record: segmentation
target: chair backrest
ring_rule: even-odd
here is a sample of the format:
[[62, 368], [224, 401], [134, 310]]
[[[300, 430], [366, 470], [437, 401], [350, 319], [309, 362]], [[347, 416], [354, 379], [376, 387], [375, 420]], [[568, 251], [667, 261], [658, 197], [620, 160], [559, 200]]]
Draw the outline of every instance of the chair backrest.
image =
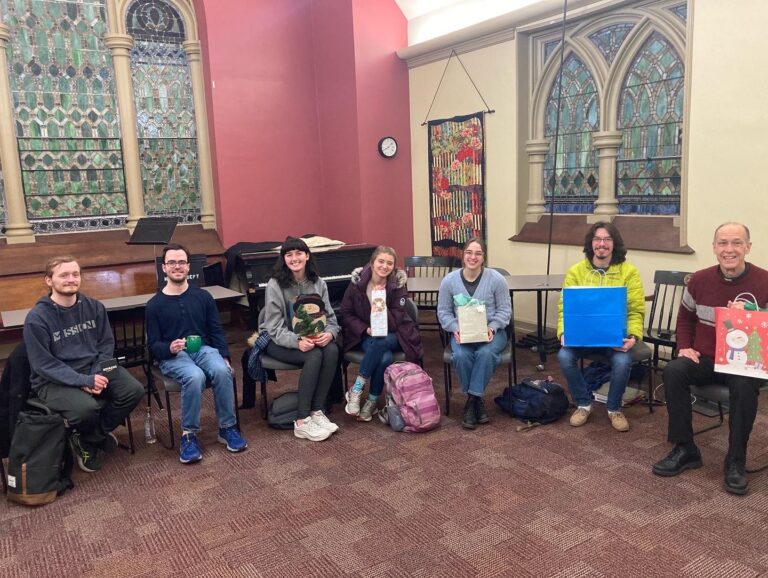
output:
[[418, 314], [418, 305], [410, 298], [406, 298], [405, 309], [410, 318], [413, 320], [418, 328], [419, 323]]
[[[442, 256], [409, 256], [404, 259], [406, 272], [409, 277], [435, 277], [442, 278], [460, 265], [459, 261], [454, 257]], [[411, 297], [420, 308], [435, 309], [437, 305], [438, 292], [419, 292], [417, 293], [411, 293]]]
[[145, 312], [143, 308], [139, 309], [115, 310], [109, 312], [109, 319], [115, 341], [115, 356], [124, 367], [150, 366], [150, 362], [146, 339]]
[[654, 277], [655, 287], [648, 318], [647, 336], [673, 341], [674, 339], [677, 315], [684, 290], [691, 273], [676, 271], [656, 271]]

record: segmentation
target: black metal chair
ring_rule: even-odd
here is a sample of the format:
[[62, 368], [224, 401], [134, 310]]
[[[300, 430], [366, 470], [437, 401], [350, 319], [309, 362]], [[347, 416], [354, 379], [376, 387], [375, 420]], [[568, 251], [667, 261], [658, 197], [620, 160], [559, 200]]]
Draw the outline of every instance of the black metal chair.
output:
[[[349, 389], [348, 384], [348, 379], [347, 370], [350, 363], [360, 365], [364, 357], [364, 352], [360, 349], [355, 349], [348, 352], [344, 353], [342, 363], [342, 368], [345, 391]], [[414, 321], [418, 327], [419, 323], [418, 314], [418, 307], [412, 299], [408, 298], [405, 305], [407, 313]], [[405, 354], [401, 351], [393, 352], [393, 362], [401, 362], [406, 361]]]
[[[445, 414], [449, 416], [450, 410], [450, 397], [452, 386], [452, 374], [451, 374], [453, 355], [450, 343], [450, 339], [451, 335], [444, 331], [438, 324], [441, 341], [443, 348], [443, 360], [445, 395]], [[511, 321], [506, 330], [508, 338], [506, 348], [502, 351], [500, 365], [506, 364], [508, 372], [508, 385], [513, 385], [513, 373], [516, 377], [516, 360], [514, 340], [514, 321]]]
[[[718, 428], [723, 425], [726, 411], [724, 406], [727, 406], [729, 402], [729, 387], [723, 384], [707, 384], [705, 385], [690, 385], [691, 394], [694, 398], [708, 400], [717, 404], [719, 416], [718, 422], [707, 426], [699, 430], [694, 432], [694, 436]], [[768, 468], [768, 461], [766, 463], [754, 468], [747, 468], [746, 472], [753, 473], [758, 472]], [[768, 391], [768, 382], [764, 382], [760, 389], [761, 393]]]
[[[434, 277], [441, 278], [448, 274], [456, 267], [460, 266], [460, 262], [454, 257], [430, 256], [409, 256], [404, 259], [405, 269], [408, 277]], [[430, 310], [435, 311], [437, 307], [438, 292], [411, 292], [410, 296], [420, 310]], [[423, 328], [438, 329], [433, 324], [422, 321], [421, 325]]]
[[668, 361], [675, 357], [676, 339], [676, 324], [677, 314], [684, 290], [692, 273], [676, 271], [661, 271], [655, 271], [654, 280], [655, 286], [648, 317], [648, 324], [642, 340], [653, 347], [652, 366], [654, 370], [658, 370], [661, 347], [669, 348], [671, 352]]

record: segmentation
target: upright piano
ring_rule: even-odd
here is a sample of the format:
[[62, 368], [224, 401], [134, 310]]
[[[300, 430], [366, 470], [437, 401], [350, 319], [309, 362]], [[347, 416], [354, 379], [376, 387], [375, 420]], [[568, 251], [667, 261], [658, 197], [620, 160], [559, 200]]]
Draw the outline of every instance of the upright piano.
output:
[[[327, 250], [319, 249], [312, 249], [312, 255], [317, 265], [319, 274], [327, 283], [330, 302], [335, 308], [339, 305], [351, 277], [351, 273], [355, 268], [363, 266], [369, 262], [375, 246], [364, 244], [353, 244]], [[239, 279], [241, 286], [248, 287], [246, 292], [251, 313], [249, 323], [252, 329], [256, 328], [259, 310], [263, 305], [265, 288], [280, 252], [269, 252], [242, 252], [236, 255], [235, 272]]]

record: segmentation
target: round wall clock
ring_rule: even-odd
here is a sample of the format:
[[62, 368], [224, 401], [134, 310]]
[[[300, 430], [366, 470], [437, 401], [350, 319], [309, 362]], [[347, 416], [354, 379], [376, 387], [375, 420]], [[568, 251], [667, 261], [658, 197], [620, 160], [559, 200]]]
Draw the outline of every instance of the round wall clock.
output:
[[378, 145], [378, 151], [380, 155], [386, 158], [390, 158], [394, 157], [397, 151], [398, 146], [397, 142], [394, 137], [386, 136], [379, 140]]

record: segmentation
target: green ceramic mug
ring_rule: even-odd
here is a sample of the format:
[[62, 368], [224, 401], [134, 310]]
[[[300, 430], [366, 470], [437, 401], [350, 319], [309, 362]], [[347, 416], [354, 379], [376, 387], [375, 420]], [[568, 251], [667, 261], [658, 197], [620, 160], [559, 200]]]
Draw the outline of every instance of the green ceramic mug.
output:
[[190, 353], [196, 353], [201, 349], [202, 345], [202, 337], [198, 335], [190, 335], [185, 338], [186, 344], [186, 351]]

